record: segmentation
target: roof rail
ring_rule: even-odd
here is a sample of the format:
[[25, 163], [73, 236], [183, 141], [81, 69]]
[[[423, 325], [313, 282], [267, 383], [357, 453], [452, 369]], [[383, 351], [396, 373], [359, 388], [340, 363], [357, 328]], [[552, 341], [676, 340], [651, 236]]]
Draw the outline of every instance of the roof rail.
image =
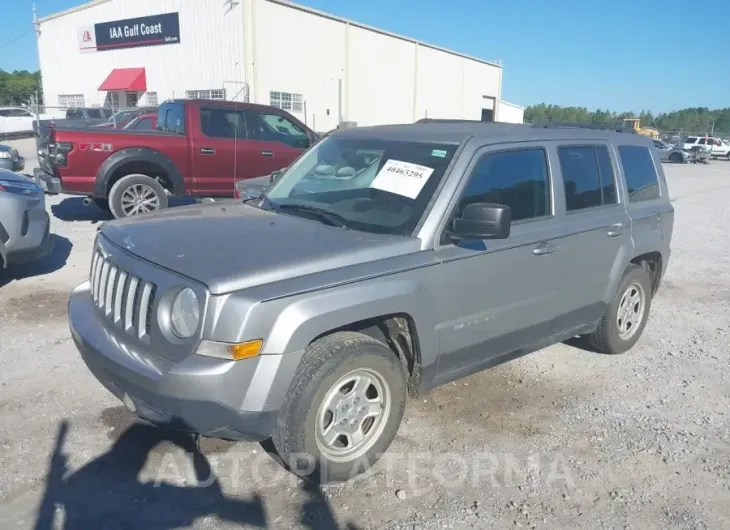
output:
[[531, 124], [533, 128], [576, 128], [613, 131], [623, 133], [630, 133], [637, 134], [636, 130], [629, 126], [622, 124], [598, 124], [574, 122], [539, 122]]

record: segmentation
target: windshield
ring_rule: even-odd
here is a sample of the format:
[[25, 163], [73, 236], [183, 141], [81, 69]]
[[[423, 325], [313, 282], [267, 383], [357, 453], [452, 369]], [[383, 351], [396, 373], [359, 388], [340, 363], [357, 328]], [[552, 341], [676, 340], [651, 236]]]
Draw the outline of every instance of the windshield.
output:
[[123, 121], [127, 119], [133, 115], [137, 110], [123, 110], [115, 113], [108, 118], [107, 122], [111, 123]]
[[283, 212], [292, 213], [291, 205], [322, 209], [337, 216], [349, 228], [378, 233], [409, 236], [417, 225], [456, 150], [456, 144], [430, 144], [371, 139], [339, 138], [332, 136], [324, 139], [309, 150], [267, 191], [267, 198], [273, 208], [284, 206]]

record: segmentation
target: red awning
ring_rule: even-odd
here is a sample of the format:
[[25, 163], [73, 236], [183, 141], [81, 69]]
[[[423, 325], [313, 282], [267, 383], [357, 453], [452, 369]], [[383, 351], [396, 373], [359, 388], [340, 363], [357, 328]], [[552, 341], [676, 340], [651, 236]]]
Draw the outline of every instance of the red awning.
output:
[[109, 75], [98, 89], [101, 91], [119, 90], [140, 91], [146, 91], [146, 77], [145, 68], [123, 68], [119, 69], [113, 69]]

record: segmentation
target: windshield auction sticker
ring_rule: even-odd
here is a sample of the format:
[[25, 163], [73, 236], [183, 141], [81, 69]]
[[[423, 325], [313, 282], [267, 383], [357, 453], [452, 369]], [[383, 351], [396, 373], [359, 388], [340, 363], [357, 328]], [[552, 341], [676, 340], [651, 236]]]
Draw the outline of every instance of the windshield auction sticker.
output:
[[434, 170], [429, 167], [402, 161], [392, 159], [387, 161], [371, 183], [369, 187], [415, 199], [425, 185]]

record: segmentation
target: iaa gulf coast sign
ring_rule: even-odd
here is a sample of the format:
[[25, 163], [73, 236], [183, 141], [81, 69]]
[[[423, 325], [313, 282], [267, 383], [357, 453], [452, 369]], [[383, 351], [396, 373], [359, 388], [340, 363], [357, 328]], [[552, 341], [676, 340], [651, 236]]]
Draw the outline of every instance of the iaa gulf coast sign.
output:
[[91, 52], [136, 47], [175, 44], [180, 42], [179, 14], [175, 12], [121, 20], [98, 23], [78, 28], [79, 49], [83, 52]]

